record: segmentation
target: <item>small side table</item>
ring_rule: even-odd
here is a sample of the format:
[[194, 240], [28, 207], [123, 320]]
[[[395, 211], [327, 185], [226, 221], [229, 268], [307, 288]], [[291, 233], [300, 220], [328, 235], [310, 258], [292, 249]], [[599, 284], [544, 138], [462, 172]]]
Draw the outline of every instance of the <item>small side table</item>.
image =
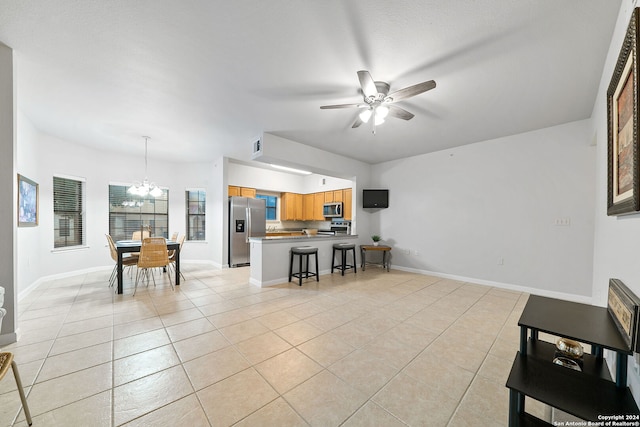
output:
[[361, 267], [363, 271], [365, 271], [365, 267], [367, 263], [366, 259], [366, 255], [367, 251], [382, 251], [382, 267], [387, 269], [388, 272], [390, 263], [388, 259], [386, 259], [390, 256], [391, 246], [381, 245], [376, 246], [372, 245], [360, 245], [361, 257]]

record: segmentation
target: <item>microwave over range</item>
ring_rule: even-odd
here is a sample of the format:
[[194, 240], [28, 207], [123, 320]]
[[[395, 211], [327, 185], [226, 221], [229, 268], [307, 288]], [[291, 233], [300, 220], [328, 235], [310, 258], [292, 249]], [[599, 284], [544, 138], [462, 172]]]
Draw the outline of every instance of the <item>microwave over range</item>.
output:
[[341, 218], [343, 215], [343, 202], [332, 202], [330, 203], [325, 203], [323, 206], [323, 216], [326, 218]]

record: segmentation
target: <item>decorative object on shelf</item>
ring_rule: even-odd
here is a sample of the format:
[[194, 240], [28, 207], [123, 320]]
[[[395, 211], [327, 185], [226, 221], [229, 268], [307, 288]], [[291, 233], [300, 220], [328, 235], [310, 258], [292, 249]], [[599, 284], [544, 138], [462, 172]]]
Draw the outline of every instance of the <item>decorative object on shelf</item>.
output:
[[556, 347], [561, 356], [566, 357], [573, 359], [581, 359], [584, 353], [583, 346], [579, 342], [566, 338], [559, 338], [556, 343]]
[[640, 299], [618, 279], [610, 278], [609, 283], [607, 309], [620, 333], [633, 352], [640, 352], [640, 340], [638, 340], [638, 336], [640, 329], [638, 325], [639, 319], [639, 315]]
[[565, 357], [558, 357], [554, 358], [553, 363], [558, 365], [578, 371], [582, 371], [582, 370], [578, 363], [575, 361], [569, 358]]
[[378, 246], [380, 241], [382, 240], [381, 236], [377, 235], [372, 235], [371, 237], [374, 246]]
[[147, 136], [142, 136], [145, 140], [145, 177], [142, 183], [138, 182], [131, 186], [127, 191], [127, 192], [131, 194], [136, 195], [143, 197], [150, 195], [153, 197], [160, 197], [162, 194], [162, 189], [154, 183], [150, 183], [147, 176], [147, 160], [148, 140], [151, 138]]
[[608, 149], [608, 182], [607, 215], [617, 215], [633, 213], [640, 211], [640, 183], [638, 133], [638, 90], [636, 86], [638, 69], [637, 60], [638, 50], [639, 8], [635, 8], [632, 15], [607, 93]]
[[17, 208], [18, 220], [18, 226], [23, 227], [38, 226], [38, 214], [39, 188], [37, 183], [19, 174], [17, 175], [18, 189], [18, 204]]

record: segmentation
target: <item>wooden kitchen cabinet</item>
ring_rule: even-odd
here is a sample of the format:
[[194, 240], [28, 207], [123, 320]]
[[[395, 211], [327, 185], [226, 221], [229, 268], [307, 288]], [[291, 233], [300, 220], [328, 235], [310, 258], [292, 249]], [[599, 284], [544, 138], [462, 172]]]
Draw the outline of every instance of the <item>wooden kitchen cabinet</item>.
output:
[[323, 208], [325, 201], [325, 195], [322, 191], [318, 193], [313, 193], [314, 199], [313, 216], [313, 220], [319, 221], [323, 221], [325, 219], [323, 215]]
[[352, 188], [342, 189], [343, 195], [343, 219], [346, 220], [351, 220], [352, 218]]
[[254, 188], [249, 188], [241, 187], [240, 192], [242, 197], [255, 198], [256, 198], [256, 189]]
[[303, 195], [303, 220], [308, 221], [315, 219], [314, 214], [314, 207], [315, 195], [312, 193]]
[[345, 190], [339, 189], [341, 190], [336, 190], [324, 192], [325, 203], [338, 202], [343, 202], [344, 197], [343, 192]]
[[281, 193], [281, 220], [303, 220], [303, 195], [296, 193]]
[[256, 196], [256, 190], [255, 188], [251, 188], [235, 186], [228, 186], [228, 195], [229, 197], [234, 196], [238, 196], [251, 198], [255, 198]]

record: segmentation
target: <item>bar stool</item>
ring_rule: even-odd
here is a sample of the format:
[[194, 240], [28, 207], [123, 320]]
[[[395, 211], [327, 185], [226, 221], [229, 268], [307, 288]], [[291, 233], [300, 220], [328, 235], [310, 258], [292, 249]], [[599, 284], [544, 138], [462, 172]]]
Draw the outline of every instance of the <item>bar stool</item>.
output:
[[[317, 281], [319, 281], [318, 266], [318, 248], [308, 246], [296, 247], [291, 248], [290, 253], [289, 276], [289, 282], [291, 282], [293, 277], [299, 278], [299, 286], [301, 286], [303, 277], [307, 278], [315, 276]], [[309, 255], [315, 255], [315, 273], [309, 271]], [[299, 268], [297, 273], [293, 273], [294, 254], [299, 257]], [[303, 261], [303, 257], [306, 258], [306, 268], [304, 272], [302, 269]]]
[[[347, 269], [353, 269], [355, 274], [357, 272], [356, 265], [356, 259], [355, 244], [341, 243], [333, 244], [332, 264], [331, 271], [333, 273], [334, 268], [341, 269], [341, 275], [344, 276], [344, 271]], [[335, 266], [335, 257], [336, 251], [340, 251], [341, 255], [341, 264]], [[353, 264], [347, 264], [347, 257], [348, 251], [352, 251], [353, 260]]]
[[12, 353], [8, 352], [0, 352], [0, 380], [2, 380], [7, 372], [10, 366], [12, 368], [17, 387], [25, 414], [25, 417], [29, 426], [33, 425], [29, 409], [27, 403], [22, 384], [18, 371], [17, 365], [15, 361]]

